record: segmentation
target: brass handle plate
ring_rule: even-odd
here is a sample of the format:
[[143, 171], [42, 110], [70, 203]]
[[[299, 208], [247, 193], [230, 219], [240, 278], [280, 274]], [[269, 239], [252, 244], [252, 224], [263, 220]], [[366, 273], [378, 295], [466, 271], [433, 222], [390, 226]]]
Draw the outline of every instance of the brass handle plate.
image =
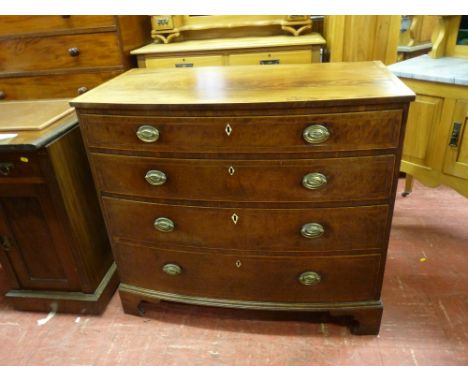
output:
[[324, 175], [320, 173], [308, 173], [303, 177], [302, 184], [305, 188], [313, 190], [318, 189], [326, 185], [327, 183], [327, 177]]
[[0, 173], [5, 176], [8, 176], [13, 168], [14, 168], [14, 164], [10, 162], [1, 162], [0, 165]]
[[259, 63], [261, 65], [275, 65], [280, 64], [280, 59], [267, 59], [265, 60], [260, 60]]
[[159, 134], [159, 130], [155, 127], [150, 125], [143, 125], [138, 128], [138, 129], [136, 133], [137, 137], [142, 141], [148, 143], [156, 142], [159, 138], [160, 132]]
[[167, 263], [169, 264], [165, 264], [162, 268], [163, 272], [171, 276], [176, 276], [182, 273], [182, 269], [179, 265], [175, 264]]
[[455, 148], [459, 145], [458, 144], [462, 124], [458, 122], [453, 123], [453, 127], [450, 139], [449, 146]]
[[311, 271], [307, 271], [300, 274], [298, 279], [300, 283], [306, 286], [311, 286], [319, 284], [321, 280], [321, 275], [316, 272]]
[[169, 232], [173, 231], [175, 226], [173, 221], [171, 219], [164, 217], [160, 217], [155, 220], [153, 224], [155, 229], [162, 232]]
[[151, 185], [158, 186], [163, 185], [167, 180], [166, 174], [164, 172], [157, 170], [150, 170], [146, 173], [145, 178], [145, 180]]
[[307, 143], [316, 144], [322, 143], [328, 140], [330, 136], [330, 133], [326, 126], [316, 124], [308, 126], [304, 129], [303, 134], [303, 138]]
[[323, 235], [325, 231], [323, 226], [321, 224], [317, 223], [308, 223], [304, 225], [303, 225], [301, 229], [301, 235], [306, 238], [310, 239], [317, 238]]

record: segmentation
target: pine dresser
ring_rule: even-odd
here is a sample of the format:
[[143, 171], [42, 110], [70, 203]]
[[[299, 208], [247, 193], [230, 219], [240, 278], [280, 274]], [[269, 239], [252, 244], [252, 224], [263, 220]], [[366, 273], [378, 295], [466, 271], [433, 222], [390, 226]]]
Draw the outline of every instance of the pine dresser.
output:
[[380, 297], [400, 162], [401, 146], [409, 103], [415, 95], [379, 62], [363, 62], [280, 66], [244, 66], [177, 69], [133, 69], [71, 101], [76, 107], [121, 281], [119, 291], [125, 313], [143, 314], [142, 303], [168, 301], [211, 306], [278, 311], [325, 312], [324, 316], [347, 321], [356, 334], [378, 334], [383, 307]]

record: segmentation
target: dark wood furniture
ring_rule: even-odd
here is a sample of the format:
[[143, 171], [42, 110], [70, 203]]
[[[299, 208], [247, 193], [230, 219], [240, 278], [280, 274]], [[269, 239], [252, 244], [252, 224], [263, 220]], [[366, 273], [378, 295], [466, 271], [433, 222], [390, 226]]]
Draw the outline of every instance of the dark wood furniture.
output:
[[136, 65], [134, 58], [130, 56], [129, 51], [150, 41], [150, 16], [112, 16], [108, 15], [94, 16], [83, 15], [69, 16], [52, 15], [50, 16], [0, 16], [0, 99], [11, 100], [74, 97], [119, 74]]
[[121, 280], [119, 291], [125, 312], [141, 315], [141, 302], [173, 301], [212, 306], [266, 310], [324, 312], [339, 316], [353, 316], [353, 330], [360, 334], [374, 334], [379, 331], [382, 309], [380, 298], [408, 103], [415, 95], [379, 62], [276, 66], [249, 66], [160, 70], [134, 69], [72, 101], [77, 110], [94, 177], [99, 193]]
[[0, 131], [0, 262], [12, 288], [5, 295], [16, 309], [81, 313], [97, 314], [103, 310], [118, 285], [118, 279], [89, 167], [77, 122], [76, 114], [72, 112], [42, 130], [32, 131], [15, 131], [15, 115], [22, 114], [22, 121], [29, 118], [32, 125], [36, 122], [35, 118], [54, 103], [62, 104], [64, 109], [69, 108], [67, 100], [43, 101], [7, 102], [1, 103], [0, 118], [4, 127], [11, 120], [11, 131]]

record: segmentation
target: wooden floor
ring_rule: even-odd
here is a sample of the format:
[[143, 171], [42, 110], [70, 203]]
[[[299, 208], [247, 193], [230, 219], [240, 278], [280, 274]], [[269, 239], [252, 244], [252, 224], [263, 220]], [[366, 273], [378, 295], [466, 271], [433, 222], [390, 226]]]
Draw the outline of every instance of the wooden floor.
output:
[[[0, 296], [0, 364], [5, 365], [468, 365], [468, 200], [448, 188], [428, 189], [416, 183], [414, 193], [405, 199], [398, 194], [391, 236], [389, 255], [383, 290], [384, 311], [380, 336], [351, 336], [346, 326], [260, 317], [254, 313], [241, 311], [166, 304], [148, 309], [144, 319], [123, 314], [117, 293], [101, 317], [69, 315], [57, 315], [41, 326], [37, 320], [45, 318], [46, 314], [13, 311]], [[0, 291], [2, 295], [6, 289], [4, 272], [0, 268]]]

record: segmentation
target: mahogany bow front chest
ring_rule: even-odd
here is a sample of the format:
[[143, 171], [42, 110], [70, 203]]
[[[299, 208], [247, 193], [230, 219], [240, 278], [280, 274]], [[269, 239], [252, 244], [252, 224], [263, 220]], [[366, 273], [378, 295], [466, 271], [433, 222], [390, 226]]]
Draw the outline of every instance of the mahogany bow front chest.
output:
[[251, 66], [148, 70], [132, 70], [71, 101], [77, 110], [121, 280], [120, 295], [126, 313], [142, 314], [141, 302], [171, 301], [212, 306], [266, 310], [328, 312], [332, 315], [351, 316], [354, 333], [378, 334], [383, 306], [380, 299], [407, 111], [414, 94], [379, 62], [277, 66]]

